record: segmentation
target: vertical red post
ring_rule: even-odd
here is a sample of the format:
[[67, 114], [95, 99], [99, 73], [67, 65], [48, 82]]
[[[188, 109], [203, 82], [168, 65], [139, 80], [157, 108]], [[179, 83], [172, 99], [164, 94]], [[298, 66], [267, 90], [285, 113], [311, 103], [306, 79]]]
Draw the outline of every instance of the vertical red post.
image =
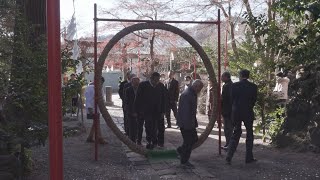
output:
[[61, 99], [61, 73], [60, 44], [61, 46], [60, 37], [60, 0], [47, 0], [47, 25], [48, 47], [48, 97], [49, 125], [49, 153], [50, 175], [50, 180], [63, 180], [63, 155], [62, 144], [63, 140], [62, 131], [62, 112], [61, 108], [62, 104]]
[[221, 57], [221, 26], [220, 9], [218, 11], [218, 84], [217, 88], [218, 97], [217, 95], [218, 109], [218, 119], [219, 137], [219, 153], [221, 156], [221, 92]]
[[94, 115], [95, 141], [95, 159], [97, 162], [98, 158], [98, 127], [99, 119], [97, 105], [97, 99], [98, 101], [97, 92], [97, 85], [98, 79], [96, 71], [97, 63], [97, 4], [94, 4], [94, 92]]
[[226, 25], [226, 30], [225, 34], [226, 32], [225, 37], [225, 50], [224, 65], [224, 70], [226, 71], [227, 70], [228, 62], [228, 42], [227, 44], [228, 40], [228, 25]]

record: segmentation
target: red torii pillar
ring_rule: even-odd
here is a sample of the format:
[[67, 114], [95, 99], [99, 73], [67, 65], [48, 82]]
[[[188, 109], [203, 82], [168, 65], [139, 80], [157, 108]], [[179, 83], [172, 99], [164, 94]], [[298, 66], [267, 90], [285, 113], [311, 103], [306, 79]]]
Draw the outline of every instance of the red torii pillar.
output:
[[61, 63], [60, 50], [61, 46], [60, 37], [60, 0], [47, 0], [47, 25], [48, 47], [48, 95], [49, 129], [49, 154], [50, 180], [63, 180], [63, 155], [62, 144], [63, 140], [62, 127], [62, 115], [61, 88]]

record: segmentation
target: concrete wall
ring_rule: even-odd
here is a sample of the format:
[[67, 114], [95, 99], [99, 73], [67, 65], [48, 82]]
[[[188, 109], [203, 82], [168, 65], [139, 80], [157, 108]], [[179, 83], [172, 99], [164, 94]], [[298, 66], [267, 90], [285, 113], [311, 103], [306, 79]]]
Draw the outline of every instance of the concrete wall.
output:
[[[119, 77], [122, 76], [122, 72], [120, 71], [112, 71], [110, 72], [102, 72], [102, 76], [104, 77], [105, 81], [103, 85], [103, 87], [106, 86], [111, 86], [113, 90], [113, 92], [117, 92], [119, 88], [118, 85], [119, 81]], [[85, 75], [85, 80], [86, 78], [87, 82], [93, 81], [94, 77], [94, 73], [92, 72], [90, 73]]]

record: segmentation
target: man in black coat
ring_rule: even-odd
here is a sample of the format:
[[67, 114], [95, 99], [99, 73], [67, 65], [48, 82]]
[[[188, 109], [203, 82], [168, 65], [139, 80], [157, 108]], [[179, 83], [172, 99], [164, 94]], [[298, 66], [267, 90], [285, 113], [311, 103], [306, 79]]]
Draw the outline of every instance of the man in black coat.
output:
[[183, 92], [180, 97], [179, 103], [177, 124], [180, 128], [181, 133], [183, 138], [183, 144], [179, 147], [177, 149], [178, 154], [180, 155], [180, 159], [181, 165], [192, 168], [195, 167], [189, 162], [190, 154], [191, 156], [192, 147], [194, 144], [198, 139], [196, 128], [198, 124], [196, 116], [197, 112], [197, 97], [204, 85], [202, 81], [198, 79], [194, 81], [193, 81], [192, 85], [185, 90]]
[[124, 77], [123, 81], [121, 83], [120, 81], [118, 93], [120, 97], [120, 99], [122, 99], [123, 101], [124, 97], [124, 85], [128, 83], [128, 79], [131, 73], [129, 72], [127, 72]]
[[125, 103], [124, 101], [125, 99], [125, 94], [124, 96], [125, 90], [125, 85], [131, 81], [129, 81], [130, 75], [132, 73], [128, 72], [127, 72], [124, 77], [124, 81], [121, 82], [119, 86], [118, 95], [119, 93], [120, 98], [122, 101], [123, 114], [124, 118], [123, 117], [124, 123], [124, 129], [127, 136], [128, 134], [128, 128], [127, 124], [126, 115], [127, 114], [124, 107]]
[[221, 77], [221, 79], [224, 83], [222, 90], [222, 98], [221, 102], [222, 108], [222, 114], [224, 125], [224, 134], [226, 139], [226, 143], [224, 147], [221, 148], [226, 149], [227, 149], [228, 146], [233, 132], [233, 125], [231, 117], [232, 108], [231, 99], [231, 89], [232, 85], [231, 76], [229, 72], [224, 72]]
[[128, 129], [129, 137], [132, 141], [136, 143], [137, 137], [138, 131], [137, 133], [138, 125], [138, 114], [134, 112], [134, 103], [136, 96], [137, 91], [140, 81], [140, 79], [136, 76], [135, 75], [131, 77], [131, 86], [125, 89], [125, 107], [127, 115], [126, 118], [127, 116]]
[[168, 73], [169, 79], [166, 84], [166, 87], [168, 91], [168, 106], [166, 109], [166, 110], [167, 128], [171, 128], [171, 119], [170, 115], [171, 113], [171, 109], [172, 109], [174, 116], [177, 120], [177, 104], [179, 96], [179, 83], [174, 77], [175, 73], [172, 71], [171, 71]]
[[232, 157], [238, 145], [242, 133], [241, 126], [243, 120], [246, 130], [246, 163], [251, 163], [256, 161], [253, 156], [252, 150], [253, 148], [253, 139], [254, 141], [253, 132], [253, 122], [255, 118], [253, 109], [255, 105], [257, 97], [257, 92], [258, 90], [255, 84], [248, 81], [249, 76], [250, 72], [247, 70], [240, 70], [240, 81], [233, 84], [231, 89], [232, 117], [234, 125], [234, 131], [232, 136], [228, 147], [227, 158], [226, 157], [227, 164], [231, 164]]
[[155, 146], [160, 144], [162, 140], [158, 137], [164, 137], [160, 134], [165, 130], [158, 131], [158, 125], [162, 116], [164, 116], [165, 110], [165, 102], [163, 90], [165, 89], [162, 83], [159, 83], [160, 79], [160, 73], [154, 72], [151, 76], [149, 81], [145, 81], [140, 83], [137, 91], [136, 100], [134, 104], [136, 114], [141, 114], [145, 121], [145, 125], [147, 145], [146, 148], [149, 149], [153, 149]]

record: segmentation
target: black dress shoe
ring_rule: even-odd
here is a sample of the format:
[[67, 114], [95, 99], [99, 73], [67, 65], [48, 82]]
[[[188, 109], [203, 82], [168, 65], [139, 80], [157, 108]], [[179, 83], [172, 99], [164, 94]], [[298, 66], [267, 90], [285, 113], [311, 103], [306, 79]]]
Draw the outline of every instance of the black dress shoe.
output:
[[226, 158], [226, 163], [227, 165], [231, 165], [231, 158], [226, 157], [228, 158]]
[[158, 147], [163, 148], [164, 148], [164, 144], [158, 144]]
[[246, 160], [246, 162], [245, 160], [246, 164], [257, 162], [259, 160], [252, 158], [254, 159]]
[[177, 159], [181, 159], [181, 147], [179, 147], [176, 149], [177, 155]]
[[95, 141], [91, 138], [87, 138], [86, 142], [89, 143], [93, 143]]
[[181, 166], [184, 168], [195, 169], [195, 166], [188, 161], [185, 163], [181, 163]]
[[226, 153], [228, 150], [228, 146], [221, 146], [221, 149], [225, 151]]
[[154, 145], [150, 143], [148, 143], [147, 142], [146, 149], [152, 150], [154, 147]]

